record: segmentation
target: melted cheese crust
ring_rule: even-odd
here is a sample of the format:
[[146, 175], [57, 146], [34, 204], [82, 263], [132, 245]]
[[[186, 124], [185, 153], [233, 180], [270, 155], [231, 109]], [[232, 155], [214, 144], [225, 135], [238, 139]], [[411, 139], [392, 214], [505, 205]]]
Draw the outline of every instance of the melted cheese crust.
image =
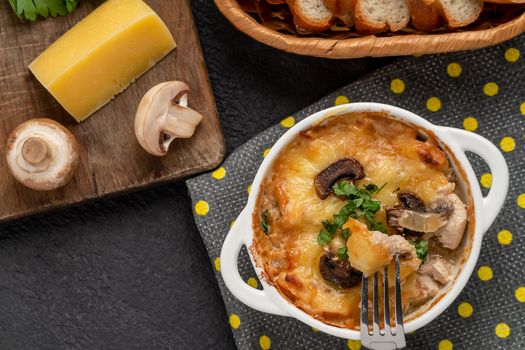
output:
[[[323, 279], [319, 270], [319, 259], [326, 251], [316, 241], [323, 220], [332, 218], [333, 214], [338, 212], [345, 202], [333, 195], [322, 201], [317, 195], [314, 186], [314, 177], [331, 164], [345, 157], [353, 157], [363, 165], [367, 177], [354, 183], [359, 187], [369, 183], [386, 186], [375, 196], [385, 206], [392, 207], [398, 203], [397, 192], [401, 190], [415, 193], [426, 203], [430, 203], [443, 190], [452, 190], [446, 174], [450, 172], [448, 159], [432, 136], [422, 142], [417, 129], [407, 124], [390, 118], [384, 113], [365, 112], [349, 114], [330, 118], [300, 134], [284, 149], [274, 162], [262, 185], [256, 208], [253, 214], [254, 246], [259, 262], [263, 266], [268, 278], [285, 297], [298, 307], [325, 323], [358, 330], [361, 285], [347, 289], [340, 288]], [[265, 234], [260, 227], [261, 216], [264, 211], [268, 211], [269, 235]], [[385, 212], [383, 207], [377, 214], [376, 218], [385, 223]], [[404, 305], [411, 293], [404, 290]]]

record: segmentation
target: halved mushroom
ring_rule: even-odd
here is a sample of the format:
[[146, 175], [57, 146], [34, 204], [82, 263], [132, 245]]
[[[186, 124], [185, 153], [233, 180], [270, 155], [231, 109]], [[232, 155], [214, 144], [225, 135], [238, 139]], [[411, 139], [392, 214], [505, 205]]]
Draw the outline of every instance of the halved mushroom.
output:
[[332, 191], [332, 186], [339, 180], [345, 178], [356, 180], [364, 178], [365, 175], [363, 167], [359, 161], [353, 158], [343, 158], [331, 164], [317, 175], [314, 180], [314, 184], [317, 195], [323, 200], [327, 198]]
[[323, 278], [327, 281], [333, 283], [342, 288], [350, 288], [358, 285], [361, 280], [362, 273], [359, 271], [353, 268], [347, 260], [342, 260], [334, 254], [328, 253], [320, 257], [319, 266], [320, 272]]
[[189, 88], [186, 83], [179, 81], [170, 81], [156, 85], [147, 92], [142, 99], [138, 107], [135, 118], [135, 133], [138, 141], [144, 150], [156, 156], [162, 156], [166, 154], [172, 141], [178, 138], [187, 138], [192, 137], [196, 128], [203, 118], [201, 114], [188, 107], [187, 103]]
[[8, 139], [7, 146], [6, 160], [10, 171], [17, 180], [25, 186], [35, 190], [46, 191], [58, 188], [69, 182], [73, 176], [78, 163], [78, 145], [74, 135], [56, 121], [45, 118], [38, 118], [23, 123], [13, 130]]

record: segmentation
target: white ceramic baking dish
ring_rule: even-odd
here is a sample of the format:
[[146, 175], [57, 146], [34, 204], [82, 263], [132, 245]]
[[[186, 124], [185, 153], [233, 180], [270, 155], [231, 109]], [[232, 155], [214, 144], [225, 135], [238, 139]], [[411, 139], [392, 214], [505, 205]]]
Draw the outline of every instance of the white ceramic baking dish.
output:
[[[470, 253], [456, 279], [446, 294], [428, 310], [405, 323], [405, 332], [412, 332], [422, 327], [437, 317], [454, 301], [466, 284], [473, 271], [480, 252], [483, 236], [492, 224], [504, 203], [508, 189], [509, 175], [507, 164], [501, 152], [488, 140], [474, 133], [454, 128], [438, 126], [409, 111], [393, 106], [376, 103], [352, 103], [326, 109], [309, 116], [287, 131], [273, 146], [261, 165], [254, 179], [246, 207], [242, 211], [226, 238], [221, 251], [221, 273], [227, 287], [235, 297], [251, 308], [267, 313], [295, 318], [328, 334], [347, 339], [359, 339], [359, 331], [337, 327], [323, 323], [298, 308], [284, 298], [263, 276], [263, 270], [255, 264], [253, 253], [248, 250], [254, 268], [261, 282], [262, 290], [249, 287], [241, 277], [238, 270], [238, 256], [243, 245], [250, 247], [253, 239], [252, 222], [252, 215], [259, 192], [259, 188], [268, 170], [283, 148], [301, 131], [307, 129], [328, 117], [354, 112], [370, 111], [375, 112], [385, 111], [393, 117], [434, 133], [438, 140], [448, 149], [449, 157], [455, 159], [462, 169], [465, 176], [458, 176], [458, 184], [470, 193], [471, 204], [470, 213], [474, 219], [470, 243]], [[492, 174], [492, 186], [487, 196], [483, 197], [477, 178], [464, 152], [470, 151], [482, 157], [489, 166]]]

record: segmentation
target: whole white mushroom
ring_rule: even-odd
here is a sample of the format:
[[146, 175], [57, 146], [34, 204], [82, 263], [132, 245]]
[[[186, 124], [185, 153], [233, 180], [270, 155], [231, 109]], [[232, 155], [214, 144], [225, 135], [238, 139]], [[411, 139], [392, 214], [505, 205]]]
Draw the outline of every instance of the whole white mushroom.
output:
[[56, 121], [44, 117], [27, 121], [15, 128], [8, 138], [6, 158], [9, 169], [15, 178], [26, 187], [40, 191], [52, 190], [63, 186], [70, 181], [73, 176], [78, 163], [78, 144], [73, 134]]

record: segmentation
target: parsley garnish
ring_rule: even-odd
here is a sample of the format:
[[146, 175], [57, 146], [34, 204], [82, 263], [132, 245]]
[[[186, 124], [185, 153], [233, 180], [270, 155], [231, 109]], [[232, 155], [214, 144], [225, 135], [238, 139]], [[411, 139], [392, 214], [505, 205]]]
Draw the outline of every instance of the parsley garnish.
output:
[[264, 232], [267, 236], [269, 232], [268, 217], [269, 215], [268, 210], [265, 210], [262, 214], [261, 218], [260, 227], [263, 232]]
[[46, 18], [50, 15], [54, 17], [59, 16], [64, 16], [74, 11], [80, 0], [8, 0], [11, 6], [19, 18], [24, 18], [31, 21], [35, 21], [38, 15]]
[[338, 257], [342, 260], [348, 260], [348, 251], [346, 246], [345, 246], [338, 248]]
[[[324, 246], [328, 244], [347, 221], [351, 217], [356, 219], [362, 216], [366, 218], [370, 225], [370, 229], [387, 233], [384, 224], [376, 221], [375, 216], [376, 212], [380, 209], [380, 202], [372, 199], [371, 194], [379, 192], [384, 185], [379, 189], [375, 184], [367, 184], [364, 189], [359, 189], [354, 185], [346, 181], [342, 181], [333, 185], [333, 190], [336, 195], [347, 200], [347, 202], [337, 214], [334, 214], [332, 222], [327, 220], [323, 221], [323, 227], [320, 231], [317, 240], [320, 246]], [[347, 239], [350, 233], [348, 229], [342, 231], [343, 238]]]
[[416, 240], [418, 241], [414, 241], [410, 242], [415, 246], [417, 257], [423, 261], [426, 261], [428, 254], [428, 242], [424, 240]]

